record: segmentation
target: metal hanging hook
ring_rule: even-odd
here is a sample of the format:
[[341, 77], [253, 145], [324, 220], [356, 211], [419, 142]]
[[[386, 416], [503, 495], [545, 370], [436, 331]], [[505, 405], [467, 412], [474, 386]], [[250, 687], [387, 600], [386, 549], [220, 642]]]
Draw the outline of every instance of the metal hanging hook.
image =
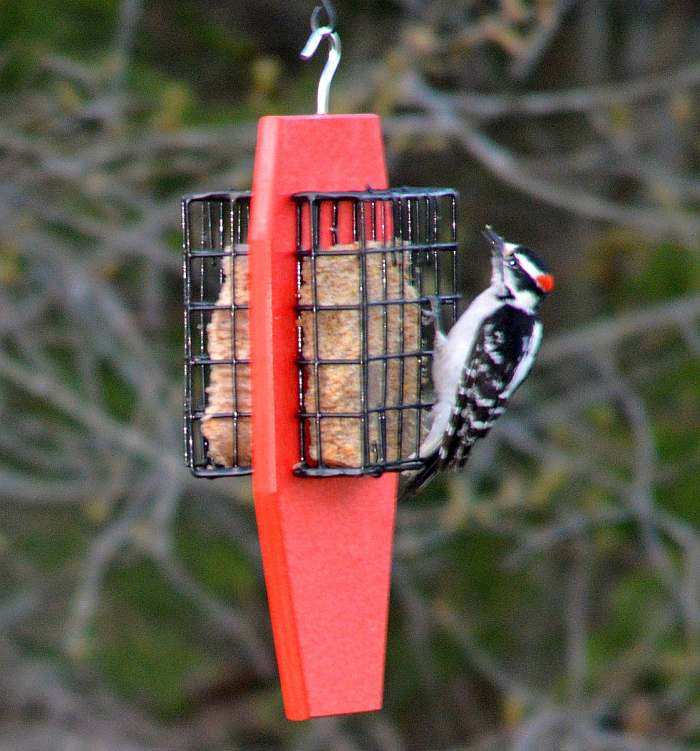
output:
[[[302, 59], [309, 60], [315, 53], [321, 41], [326, 37], [329, 41], [329, 55], [319, 80], [317, 98], [317, 114], [328, 114], [330, 87], [332, 80], [341, 58], [341, 44], [340, 39], [335, 29], [336, 25], [336, 15], [334, 7], [329, 0], [321, 0], [323, 6], [316, 6], [311, 16], [311, 26], [312, 32], [300, 54]], [[319, 15], [324, 9], [327, 17], [327, 23], [321, 27], [319, 20]]]

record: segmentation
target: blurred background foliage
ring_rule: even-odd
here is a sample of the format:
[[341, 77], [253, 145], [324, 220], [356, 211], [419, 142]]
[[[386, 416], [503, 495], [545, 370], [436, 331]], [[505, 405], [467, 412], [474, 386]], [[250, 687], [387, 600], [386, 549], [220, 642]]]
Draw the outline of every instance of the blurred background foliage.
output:
[[345, 54], [332, 91], [332, 111], [376, 111], [383, 115], [392, 184], [449, 185], [461, 191], [462, 285], [466, 301], [484, 284], [488, 270], [480, 229], [485, 223], [540, 250], [555, 270], [559, 288], [544, 310], [546, 338], [536, 372], [462, 475], [449, 477], [398, 511], [385, 708], [380, 714], [290, 724], [283, 720], [248, 485], [243, 481], [195, 482], [181, 465], [181, 348], [179, 196], [192, 190], [249, 187], [258, 116], [313, 111], [320, 61], [299, 61], [313, 4], [296, 0], [6, 0], [0, 7], [0, 576], [0, 743], [1, 751], [302, 749], [675, 751], [700, 747], [700, 355], [699, 166], [700, 5], [690, 0], [413, 0], [336, 2]]

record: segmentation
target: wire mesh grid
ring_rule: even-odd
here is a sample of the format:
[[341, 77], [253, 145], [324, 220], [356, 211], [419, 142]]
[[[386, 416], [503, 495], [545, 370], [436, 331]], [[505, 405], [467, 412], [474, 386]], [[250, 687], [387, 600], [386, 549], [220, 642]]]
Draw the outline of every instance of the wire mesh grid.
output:
[[428, 413], [433, 404], [430, 374], [433, 336], [431, 323], [422, 315], [433, 297], [439, 299], [443, 321], [453, 323], [456, 315], [457, 194], [450, 189], [403, 189], [399, 190], [296, 194], [298, 234], [298, 385], [300, 412], [300, 461], [294, 471], [302, 476], [360, 475], [419, 468], [418, 449], [428, 429]]
[[248, 278], [247, 236], [250, 212], [250, 192], [218, 192], [185, 196], [182, 202], [184, 260], [185, 371], [184, 425], [186, 462], [195, 476], [212, 477], [249, 474], [251, 470], [251, 406], [249, 373]]

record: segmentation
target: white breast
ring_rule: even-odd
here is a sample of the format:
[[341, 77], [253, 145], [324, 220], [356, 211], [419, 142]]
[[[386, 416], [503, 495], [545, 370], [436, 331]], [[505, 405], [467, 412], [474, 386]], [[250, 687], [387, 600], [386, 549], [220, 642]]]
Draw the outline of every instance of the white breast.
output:
[[469, 307], [460, 317], [447, 335], [447, 341], [441, 353], [440, 362], [433, 365], [433, 376], [435, 383], [437, 400], [453, 401], [461, 378], [463, 369], [472, 351], [476, 337], [484, 320], [494, 313], [504, 303], [495, 296], [491, 288], [487, 288], [473, 300]]
[[484, 320], [494, 313], [503, 303], [489, 287], [476, 297], [450, 330], [443, 345], [435, 347], [432, 372], [436, 396], [436, 403], [431, 411], [431, 428], [420, 449], [419, 455], [423, 457], [428, 456], [437, 450], [449, 422], [451, 412], [465, 365], [471, 355], [475, 340]]

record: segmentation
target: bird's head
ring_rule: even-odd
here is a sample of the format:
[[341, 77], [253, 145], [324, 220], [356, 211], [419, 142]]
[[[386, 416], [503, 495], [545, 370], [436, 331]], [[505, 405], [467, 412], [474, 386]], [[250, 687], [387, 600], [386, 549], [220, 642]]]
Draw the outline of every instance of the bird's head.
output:
[[514, 303], [527, 310], [535, 310], [546, 296], [554, 289], [554, 279], [547, 265], [539, 258], [535, 252], [523, 245], [508, 242], [495, 233], [491, 228], [487, 227], [484, 233], [491, 243], [494, 256], [494, 267], [500, 267], [499, 271], [505, 291], [507, 296], [513, 299]]

